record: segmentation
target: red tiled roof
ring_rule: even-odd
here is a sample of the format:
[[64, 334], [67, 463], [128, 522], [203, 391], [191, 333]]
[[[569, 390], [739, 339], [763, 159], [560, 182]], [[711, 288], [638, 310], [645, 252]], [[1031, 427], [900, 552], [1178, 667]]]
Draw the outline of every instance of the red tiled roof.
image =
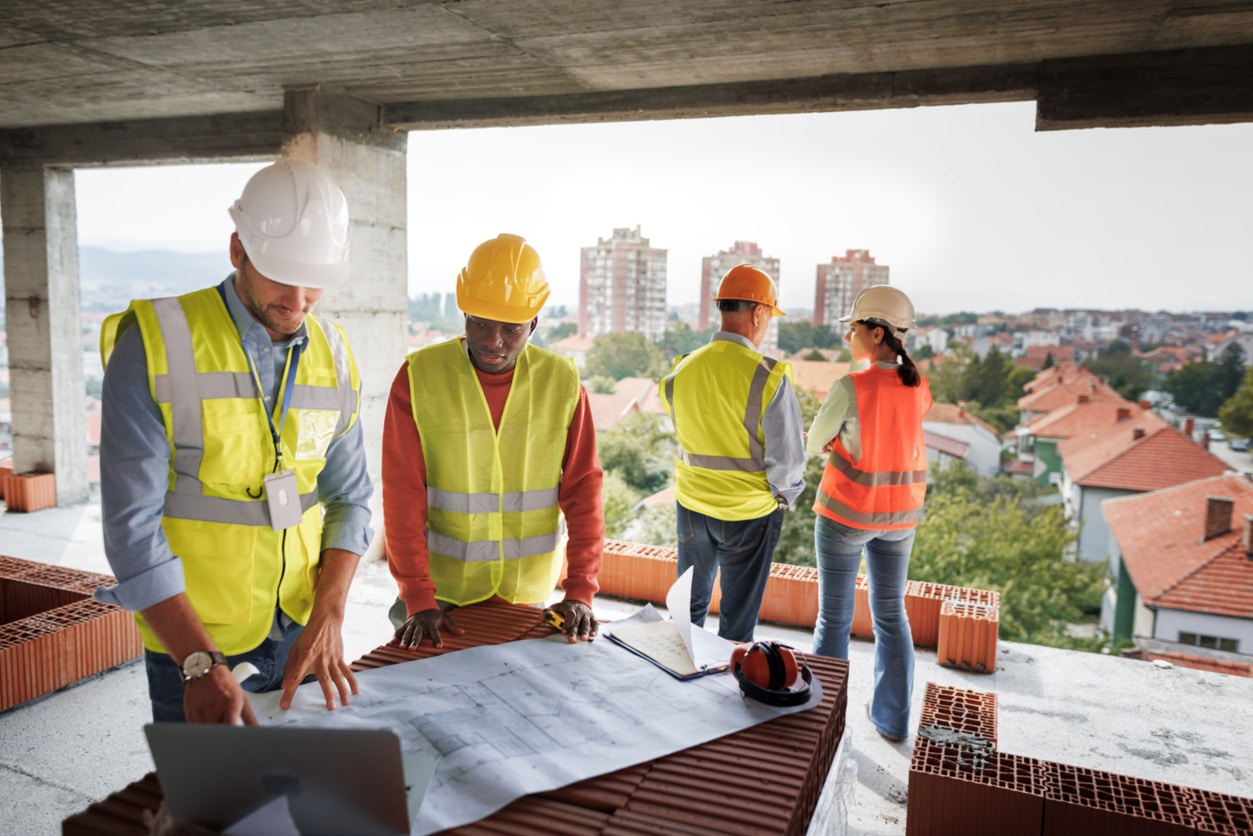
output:
[[[1253, 482], [1244, 476], [1229, 474], [1218, 477], [1198, 480], [1167, 489], [1106, 501], [1101, 505], [1107, 523], [1120, 548], [1122, 561], [1140, 595], [1147, 605], [1249, 618], [1253, 617], [1253, 561], [1246, 558], [1241, 540], [1244, 514], [1253, 514]], [[1232, 498], [1232, 531], [1202, 542], [1208, 505], [1211, 495]]]
[[821, 400], [825, 397], [836, 380], [847, 375], [850, 369], [850, 364], [824, 361], [808, 360], [789, 361], [792, 367], [794, 384], [797, 388], [809, 391]]
[[1024, 354], [1014, 359], [1017, 365], [1041, 371], [1051, 353], [1055, 364], [1063, 362], [1074, 362], [1074, 350], [1072, 346], [1052, 345], [1033, 345], [1026, 348]]
[[1136, 404], [1124, 400], [1120, 402], [1090, 401], [1068, 405], [1043, 414], [1028, 422], [1027, 426], [1037, 438], [1066, 439], [1079, 435], [1091, 433], [1130, 418], [1144, 411]]
[[614, 393], [598, 393], [588, 390], [588, 400], [596, 430], [601, 431], [610, 429], [620, 420], [635, 411], [656, 412], [652, 402], [659, 400], [656, 396], [657, 383], [651, 380], [642, 378], [625, 378], [616, 382]]
[[[1227, 464], [1186, 437], [1177, 429], [1151, 412], [1142, 412], [1127, 421], [1062, 441], [1058, 447], [1063, 466], [1073, 481], [1086, 487], [1101, 487], [1132, 491], [1152, 491], [1222, 474], [1230, 469]], [[1143, 430], [1143, 437], [1136, 438], [1136, 430]]]
[[1145, 661], [1163, 660], [1182, 667], [1244, 677], [1253, 677], [1253, 663], [1231, 661], [1219, 659], [1215, 659], [1171, 651], [1161, 651], [1159, 652], [1145, 652], [1144, 657]]
[[994, 437], [1000, 436], [996, 429], [986, 422], [966, 411], [963, 404], [955, 404], [936, 402], [923, 418], [928, 423], [939, 423], [972, 425], [982, 427]]
[[967, 443], [962, 442], [924, 429], [925, 446], [929, 449], [933, 449], [939, 452], [956, 458], [965, 459], [971, 446]]
[[1035, 412], [1047, 412], [1078, 402], [1081, 396], [1086, 396], [1089, 401], [1122, 402], [1126, 400], [1114, 390], [1094, 376], [1076, 377], [1067, 379], [1063, 382], [1040, 386], [1017, 400], [1019, 410]]

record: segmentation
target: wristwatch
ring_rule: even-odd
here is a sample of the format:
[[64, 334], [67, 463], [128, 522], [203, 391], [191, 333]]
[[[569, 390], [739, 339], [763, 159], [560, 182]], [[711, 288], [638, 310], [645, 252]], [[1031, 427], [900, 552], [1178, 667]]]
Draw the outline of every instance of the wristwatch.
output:
[[180, 667], [184, 683], [189, 683], [208, 675], [214, 666], [228, 664], [225, 655], [218, 651], [210, 651], [202, 650], [190, 653], [183, 661]]

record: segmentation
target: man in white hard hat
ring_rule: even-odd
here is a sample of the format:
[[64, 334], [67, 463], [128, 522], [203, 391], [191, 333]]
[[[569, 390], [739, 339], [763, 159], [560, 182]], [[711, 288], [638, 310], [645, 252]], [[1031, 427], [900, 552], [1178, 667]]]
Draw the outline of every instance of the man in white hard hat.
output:
[[707, 345], [677, 359], [672, 372], [659, 385], [661, 399], [674, 424], [680, 448], [675, 480], [679, 576], [692, 567], [690, 618], [702, 627], [711, 601], [714, 578], [719, 571], [721, 596], [718, 634], [736, 642], [752, 642], [761, 603], [786, 510], [802, 492], [805, 459], [800, 406], [791, 382], [791, 366], [759, 352], [773, 317], [785, 315], [777, 303], [777, 286], [767, 272], [745, 263], [731, 268], [722, 278], [716, 298], [722, 323]]
[[596, 433], [586, 392], [571, 361], [528, 343], [550, 292], [538, 253], [518, 235], [502, 234], [477, 246], [457, 280], [457, 304], [465, 316], [465, 336], [417, 350], [408, 356], [392, 382], [384, 426], [382, 481], [387, 557], [400, 594], [390, 615], [400, 647], [418, 646], [425, 637], [440, 647], [444, 631], [462, 633], [449, 609], [497, 597], [516, 604], [544, 604], [553, 594], [564, 563], [563, 598], [547, 608], [561, 616], [562, 628], [571, 642], [592, 639], [598, 630], [592, 607], [603, 549], [602, 471], [596, 453]]
[[[324, 291], [345, 285], [350, 275], [349, 219], [344, 195], [324, 171], [309, 162], [285, 159], [254, 174], [229, 212], [235, 224], [228, 251], [234, 270], [221, 284], [177, 297], [133, 301], [127, 311], [107, 318], [100, 339], [105, 368], [101, 434], [101, 491], [106, 555], [119, 583], [96, 591], [97, 599], [133, 610], [142, 635], [154, 720], [256, 724], [245, 693], [282, 689], [281, 708], [289, 708], [297, 686], [308, 677], [320, 682], [328, 710], [348, 702], [357, 685], [343, 653], [342, 624], [348, 586], [372, 535], [368, 502], [372, 491], [358, 418], [361, 380], [343, 329], [311, 313]], [[245, 661], [257, 671], [243, 679]]]

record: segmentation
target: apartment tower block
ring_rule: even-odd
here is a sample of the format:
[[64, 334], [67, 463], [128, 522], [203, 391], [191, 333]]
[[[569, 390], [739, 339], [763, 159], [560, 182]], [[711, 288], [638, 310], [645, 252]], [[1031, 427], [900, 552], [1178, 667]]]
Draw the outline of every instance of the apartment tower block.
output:
[[818, 264], [816, 275], [816, 289], [813, 322], [814, 327], [828, 326], [837, 333], [842, 329], [837, 320], [850, 310], [853, 302], [864, 289], [871, 286], [889, 284], [889, 266], [876, 264], [868, 249], [848, 249], [843, 257], [833, 256], [830, 264]]
[[593, 338], [607, 333], [638, 332], [654, 342], [665, 334], [666, 320], [667, 250], [651, 247], [648, 238], [643, 238], [638, 225], [633, 228], [615, 228], [611, 239], [599, 238], [596, 246], [581, 248], [579, 334]]

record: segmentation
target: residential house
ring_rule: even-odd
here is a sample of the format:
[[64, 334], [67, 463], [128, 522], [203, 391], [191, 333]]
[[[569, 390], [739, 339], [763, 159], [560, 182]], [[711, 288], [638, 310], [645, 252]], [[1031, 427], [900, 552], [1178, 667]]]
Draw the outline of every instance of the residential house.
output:
[[794, 385], [799, 390], [810, 391], [819, 401], [824, 400], [834, 382], [850, 372], [850, 363], [810, 360], [789, 360], [792, 367]]
[[603, 393], [588, 391], [588, 400], [597, 433], [610, 429], [623, 419], [637, 412], [665, 414], [658, 392], [658, 382], [643, 378], [624, 378], [615, 382], [614, 391], [610, 393]]
[[[927, 447], [928, 463], [940, 464], [940, 454], [959, 457], [974, 472], [983, 477], [995, 476], [1000, 470], [1000, 455], [1003, 446], [999, 434], [991, 425], [967, 412], [963, 404], [935, 403], [922, 421], [924, 432], [928, 434]], [[965, 449], [960, 456], [956, 456], [955, 448], [941, 450], [940, 445], [932, 447], [931, 436], [942, 437], [965, 445]]]
[[1093, 401], [1088, 394], [1079, 394], [1077, 402], [1059, 408], [1038, 416], [1025, 426], [1016, 428], [1018, 460], [1031, 464], [1030, 477], [1041, 483], [1058, 484], [1061, 478], [1062, 462], [1058, 447], [1059, 443], [1071, 437], [1089, 434], [1099, 429], [1126, 421], [1143, 410], [1139, 405], [1126, 401]]
[[960, 462], [965, 464], [970, 450], [970, 444], [928, 431], [924, 429], [924, 440], [929, 469], [942, 468], [953, 462]]
[[1039, 371], [1044, 370], [1050, 357], [1053, 358], [1051, 368], [1063, 363], [1074, 364], [1074, 350], [1072, 346], [1066, 345], [1033, 344], [1026, 347], [1021, 354], [1015, 357], [1015, 364], [1024, 367]]
[[1020, 412], [1019, 424], [1026, 425], [1035, 418], [1067, 405], [1078, 403], [1081, 395], [1092, 401], [1099, 400], [1109, 402], [1122, 403], [1126, 400], [1101, 378], [1082, 367], [1068, 362], [1038, 372], [1034, 379], [1023, 387], [1025, 394], [1016, 402]]
[[[1103, 508], [1115, 549], [1111, 563], [1115, 582], [1103, 608], [1102, 621], [1115, 639], [1135, 638], [1174, 643], [1173, 652], [1189, 655], [1202, 649], [1241, 655], [1246, 666], [1253, 661], [1253, 483], [1245, 475], [1225, 474], [1139, 495], [1106, 501]], [[1222, 661], [1240, 661], [1229, 656]]]
[[1163, 379], [1178, 370], [1188, 363], [1200, 359], [1200, 351], [1181, 346], [1169, 346], [1163, 345], [1146, 352], [1132, 352], [1136, 357], [1152, 368], [1155, 374]]
[[587, 353], [591, 348], [594, 341], [592, 337], [573, 334], [551, 344], [550, 348], [553, 352], [572, 359], [577, 369], [581, 372], [585, 369]]
[[1238, 345], [1243, 353], [1245, 369], [1253, 365], [1253, 332], [1240, 332], [1234, 331], [1224, 335], [1222, 340], [1213, 346], [1209, 359], [1216, 362], [1220, 360], [1229, 346]]
[[1078, 532], [1077, 558], [1093, 562], [1106, 559], [1112, 551], [1107, 523], [1101, 509], [1104, 500], [1162, 489], [1223, 474], [1229, 470], [1225, 462], [1203, 449], [1172, 425], [1152, 412], [1142, 411], [1125, 421], [1067, 439], [1059, 444], [1062, 466], [1061, 492], [1068, 519]]

